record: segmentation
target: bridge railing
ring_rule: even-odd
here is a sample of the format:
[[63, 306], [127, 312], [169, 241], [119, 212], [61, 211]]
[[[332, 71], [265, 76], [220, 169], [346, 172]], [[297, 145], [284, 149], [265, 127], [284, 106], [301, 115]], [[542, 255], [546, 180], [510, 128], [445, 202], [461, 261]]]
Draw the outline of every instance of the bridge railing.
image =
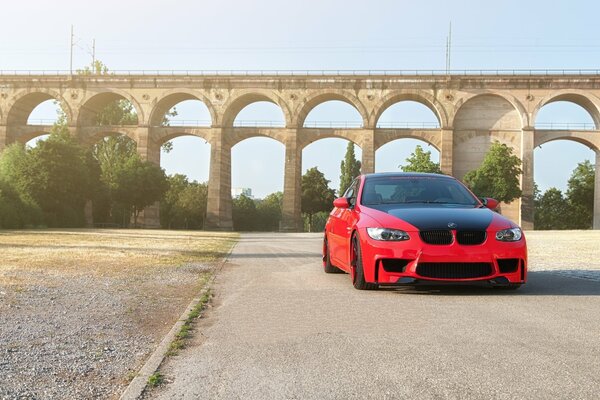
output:
[[[491, 76], [496, 75], [519, 76], [541, 76], [582, 75], [600, 75], [600, 69], [484, 69], [472, 70], [468, 69], [460, 70], [425, 69], [403, 70], [346, 70], [342, 69], [332, 70], [327, 69], [319, 70], [200, 70], [174, 70], [113, 70], [107, 75], [88, 74], [79, 76], [85, 77], [119, 75], [134, 76], [153, 76], [157, 75], [172, 76]], [[76, 71], [62, 70], [0, 70], [0, 76], [66, 76], [77, 75]]]
[[550, 130], [597, 130], [595, 124], [591, 123], [571, 123], [553, 122], [548, 123], [535, 123], [535, 129]]

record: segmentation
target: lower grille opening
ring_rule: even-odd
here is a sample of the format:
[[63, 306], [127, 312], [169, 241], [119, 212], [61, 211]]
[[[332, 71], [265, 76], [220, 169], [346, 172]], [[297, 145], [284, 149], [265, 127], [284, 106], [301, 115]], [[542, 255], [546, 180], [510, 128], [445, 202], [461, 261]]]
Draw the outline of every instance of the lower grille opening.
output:
[[426, 243], [436, 245], [447, 245], [451, 244], [453, 240], [453, 236], [451, 231], [447, 230], [433, 230], [429, 231], [421, 231], [420, 234], [421, 239]]
[[421, 276], [425, 277], [441, 279], [466, 279], [484, 277], [491, 275], [493, 270], [491, 263], [419, 263], [417, 266], [416, 273]]
[[386, 272], [390, 272], [401, 273], [405, 272], [407, 264], [413, 260], [401, 259], [382, 259], [381, 264]]
[[499, 267], [500, 273], [512, 273], [517, 271], [518, 269], [520, 260], [518, 259], [498, 259], [497, 262]]

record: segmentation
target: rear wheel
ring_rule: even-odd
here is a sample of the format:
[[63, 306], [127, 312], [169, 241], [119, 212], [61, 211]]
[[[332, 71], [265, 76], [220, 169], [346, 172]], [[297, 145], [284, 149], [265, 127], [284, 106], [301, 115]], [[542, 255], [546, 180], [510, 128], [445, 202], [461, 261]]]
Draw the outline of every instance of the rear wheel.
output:
[[366, 282], [364, 277], [364, 273], [361, 250], [359, 240], [355, 235], [352, 241], [352, 275], [353, 285], [356, 289], [361, 290], [374, 290], [378, 289], [378, 285], [373, 283]]
[[332, 264], [331, 264], [329, 248], [328, 243], [326, 236], [325, 236], [323, 244], [323, 265], [325, 273], [341, 273], [342, 271], [340, 270]]

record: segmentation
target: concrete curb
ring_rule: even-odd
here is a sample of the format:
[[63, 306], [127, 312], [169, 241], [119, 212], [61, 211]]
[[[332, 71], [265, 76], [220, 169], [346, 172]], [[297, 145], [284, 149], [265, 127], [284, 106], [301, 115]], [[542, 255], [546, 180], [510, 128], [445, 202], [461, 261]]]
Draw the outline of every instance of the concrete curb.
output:
[[119, 398], [121, 400], [136, 400], [140, 398], [146, 388], [149, 377], [157, 371], [164, 360], [169, 350], [170, 345], [175, 339], [177, 334], [191, 313], [210, 288], [216, 277], [228, 260], [230, 255], [237, 243], [235, 243], [227, 254], [215, 269], [213, 274], [209, 278], [200, 291], [197, 297], [193, 299], [171, 329], [163, 339], [155, 350], [127, 387]]

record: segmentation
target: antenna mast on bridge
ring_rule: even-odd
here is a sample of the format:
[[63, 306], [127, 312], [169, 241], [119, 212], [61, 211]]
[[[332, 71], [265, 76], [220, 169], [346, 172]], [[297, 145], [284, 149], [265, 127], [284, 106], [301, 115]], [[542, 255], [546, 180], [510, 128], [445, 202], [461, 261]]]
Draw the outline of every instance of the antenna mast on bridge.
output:
[[70, 44], [70, 75], [73, 75], [73, 58], [74, 40], [74, 30], [73, 25], [71, 25]]
[[449, 29], [446, 45], [446, 73], [449, 74], [451, 67], [451, 54], [452, 34], [452, 27], [451, 22], [450, 20]]

